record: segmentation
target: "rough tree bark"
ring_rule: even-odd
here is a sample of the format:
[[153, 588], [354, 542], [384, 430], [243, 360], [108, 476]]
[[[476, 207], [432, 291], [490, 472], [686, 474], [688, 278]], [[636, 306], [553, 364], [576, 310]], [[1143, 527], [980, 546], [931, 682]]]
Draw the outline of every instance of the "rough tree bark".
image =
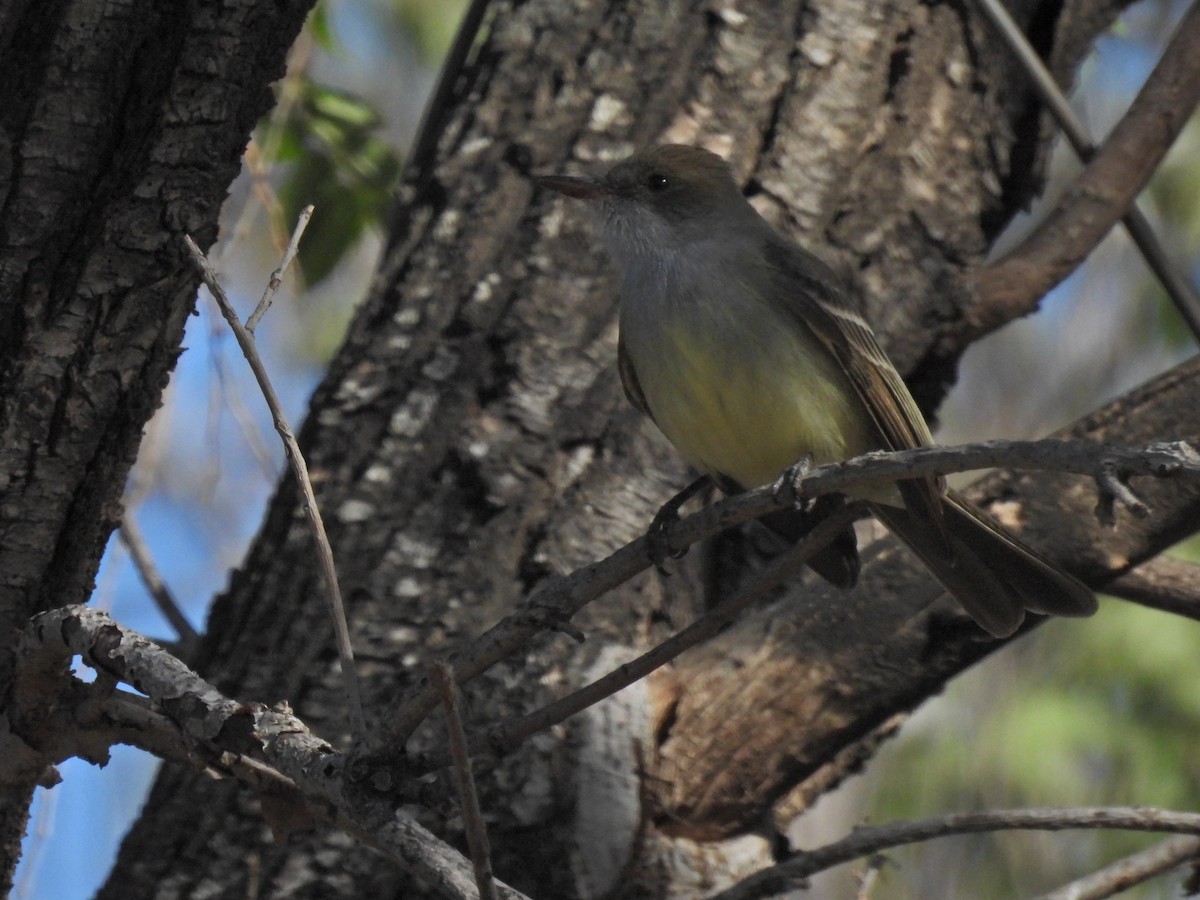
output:
[[[614, 290], [582, 216], [533, 190], [530, 173], [604, 164], [642, 144], [664, 139], [702, 142], [729, 155], [763, 211], [849, 269], [892, 356], [932, 409], [964, 348], [942, 340], [971, 310], [967, 278], [1004, 225], [1039, 187], [1047, 130], [1019, 73], [968, 5], [836, 1], [755, 5], [681, 1], [611, 5], [535, 0], [495, 3], [490, 27], [409, 167], [381, 276], [314, 399], [302, 437], [338, 558], [369, 709], [377, 712], [424, 673], [424, 663], [487, 628], [547, 577], [596, 558], [641, 532], [657, 505], [688, 477], [673, 451], [623, 403], [615, 372]], [[956, 611], [935, 603], [919, 570], [885, 546], [860, 591], [828, 597], [809, 584], [774, 599], [716, 642], [488, 768], [481, 785], [499, 875], [535, 897], [691, 895], [767, 862], [771, 842], [756, 836], [780, 809], [796, 812], [864, 757], [889, 723], [988, 650]], [[166, 767], [101, 896], [197, 895], [422, 896], [422, 888], [340, 834], [320, 827], [272, 845], [255, 800], [234, 785]], [[330, 739], [345, 738], [346, 718], [309, 537], [292, 486], [283, 482], [248, 558], [214, 608], [199, 667], [218, 687], [247, 700], [289, 699], [301, 717]], [[577, 617], [587, 643], [550, 633], [465, 687], [471, 725], [496, 722], [561, 694], [671, 633], [722, 592], [747, 549], [735, 535], [691, 555], [670, 579], [643, 576]], [[1045, 479], [1005, 482], [990, 493], [1020, 501], [1030, 540], [1096, 584], [1197, 525], [1196, 497], [1155, 495], [1165, 515], [1119, 541], [1086, 525], [1086, 487]], [[1062, 81], [1123, 3], [1014, 3]], [[1136, 443], [1199, 430], [1175, 405], [1197, 374], [1186, 371], [1086, 432]], [[423, 823], [460, 843], [448, 779], [440, 772], [406, 796]], [[414, 752], [441, 745], [441, 722], [431, 721], [409, 743]], [[69, 602], [43, 574], [30, 581], [48, 602]]]
[[[269, 85], [282, 74], [284, 58], [311, 4], [302, 0], [158, 3], [153, 0], [17, 0], [0, 5], [0, 364], [0, 634], [0, 685], [11, 685], [13, 642], [29, 616], [41, 610], [87, 599], [104, 545], [120, 517], [120, 496], [147, 420], [158, 404], [195, 300], [197, 278], [185, 263], [178, 234], [190, 230], [206, 245], [215, 239], [217, 215], [254, 123], [273, 103]], [[17, 858], [33, 784], [29, 777], [9, 777], [0, 796], [0, 850], [7, 879]]]

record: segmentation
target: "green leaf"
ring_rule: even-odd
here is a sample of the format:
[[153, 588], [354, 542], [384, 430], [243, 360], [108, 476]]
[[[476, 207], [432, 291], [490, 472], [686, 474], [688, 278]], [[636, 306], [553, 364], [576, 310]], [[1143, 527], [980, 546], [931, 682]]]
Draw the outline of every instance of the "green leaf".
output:
[[378, 135], [382, 124], [376, 111], [358, 97], [308, 80], [301, 80], [297, 98], [285, 119], [265, 125], [259, 141], [264, 146], [277, 146], [275, 161], [288, 163], [287, 175], [279, 190], [285, 226], [289, 230], [302, 208], [310, 204], [317, 208], [298, 252], [301, 272], [310, 285], [325, 279], [365, 230], [380, 224], [389, 204], [402, 164], [397, 151]]

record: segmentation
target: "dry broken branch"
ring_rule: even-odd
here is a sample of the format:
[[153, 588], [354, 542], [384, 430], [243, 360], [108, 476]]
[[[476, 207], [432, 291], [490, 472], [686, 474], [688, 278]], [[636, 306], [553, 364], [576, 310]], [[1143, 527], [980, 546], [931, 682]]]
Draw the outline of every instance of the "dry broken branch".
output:
[[[343, 684], [350, 706], [351, 722], [356, 739], [363, 739], [366, 729], [352, 647], [332, 551], [305, 460], [257, 348], [253, 333], [242, 324], [208, 261], [190, 236], [184, 235], [184, 241], [193, 262], [233, 332], [253, 372], [270, 410], [275, 428], [283, 442], [290, 468], [304, 499], [304, 508], [314, 536], [331, 619], [333, 623], [342, 671]], [[252, 318], [261, 318], [269, 306], [279, 274], [295, 254], [295, 248], [309, 218], [302, 216], [279, 268], [274, 274]]]
[[[72, 690], [79, 704], [103, 704], [111, 712], [110, 687], [80, 684], [69, 676], [68, 662], [76, 654], [112, 683], [127, 683], [151, 698], [153, 710], [134, 703], [119, 713], [121, 739], [160, 755], [230, 774], [261, 790], [288, 791], [311, 814], [340, 827], [397, 864], [428, 882], [444, 897], [464, 900], [477, 896], [471, 863], [403, 812], [352, 790], [344, 776], [344, 758], [286, 709], [239, 702], [227, 697], [165, 650], [139, 634], [123, 628], [105, 614], [87, 606], [70, 606], [35, 616], [25, 631], [18, 650], [20, 673], [33, 673], [45, 690], [48, 673], [58, 672], [58, 691]], [[113, 722], [92, 736], [93, 743], [112, 740]], [[518, 900], [524, 895], [501, 885], [500, 897]], [[81, 745], [88, 737], [76, 726], [69, 739]], [[138, 725], [151, 726], [152, 740], [140, 740]], [[24, 694], [22, 702], [37, 702], [33, 694]]]

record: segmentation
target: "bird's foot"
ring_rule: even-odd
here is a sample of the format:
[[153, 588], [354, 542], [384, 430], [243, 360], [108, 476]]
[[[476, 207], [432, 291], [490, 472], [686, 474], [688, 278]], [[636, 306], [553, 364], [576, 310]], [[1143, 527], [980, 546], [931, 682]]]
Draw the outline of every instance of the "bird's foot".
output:
[[809, 511], [813, 504], [813, 500], [803, 498], [802, 483], [804, 478], [812, 468], [813, 460], [812, 455], [806, 454], [788, 468], [772, 483], [772, 489], [775, 499], [788, 499], [796, 510], [803, 512]]
[[670, 545], [670, 528], [681, 519], [677, 509], [664, 505], [655, 515], [646, 533], [648, 555], [656, 570], [663, 576], [670, 576], [664, 565], [667, 559], [678, 559], [686, 555], [688, 548], [672, 549]]
[[646, 533], [647, 551], [650, 560], [658, 572], [664, 576], [669, 576], [664, 564], [666, 560], [682, 558], [687, 552], [687, 547], [677, 550], [670, 547], [670, 529], [680, 520], [679, 509], [690, 499], [709, 483], [708, 476], [701, 476], [663, 504], [655, 515]]

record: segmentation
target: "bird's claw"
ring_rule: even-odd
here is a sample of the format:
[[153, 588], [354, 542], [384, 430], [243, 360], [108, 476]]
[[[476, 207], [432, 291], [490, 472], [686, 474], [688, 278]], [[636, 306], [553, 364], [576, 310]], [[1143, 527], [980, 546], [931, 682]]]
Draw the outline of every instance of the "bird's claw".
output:
[[804, 498], [802, 492], [802, 483], [804, 478], [812, 468], [813, 458], [807, 454], [782, 472], [772, 485], [773, 496], [777, 499], [788, 499], [795, 508], [802, 512], [808, 511], [812, 505], [813, 500]]
[[673, 550], [670, 545], [669, 534], [671, 527], [680, 520], [679, 509], [711, 482], [707, 475], [698, 478], [679, 492], [659, 508], [646, 533], [648, 557], [659, 573], [665, 576], [669, 575], [664, 566], [665, 560], [669, 558], [676, 559], [683, 557], [687, 552], [687, 548]]
[[661, 575], [669, 577], [669, 573], [664, 564], [667, 559], [678, 559], [687, 554], [687, 548], [675, 550], [670, 547], [670, 530], [674, 524], [680, 520], [678, 508], [670, 503], [661, 507], [655, 515], [646, 533], [648, 555], [655, 568]]

